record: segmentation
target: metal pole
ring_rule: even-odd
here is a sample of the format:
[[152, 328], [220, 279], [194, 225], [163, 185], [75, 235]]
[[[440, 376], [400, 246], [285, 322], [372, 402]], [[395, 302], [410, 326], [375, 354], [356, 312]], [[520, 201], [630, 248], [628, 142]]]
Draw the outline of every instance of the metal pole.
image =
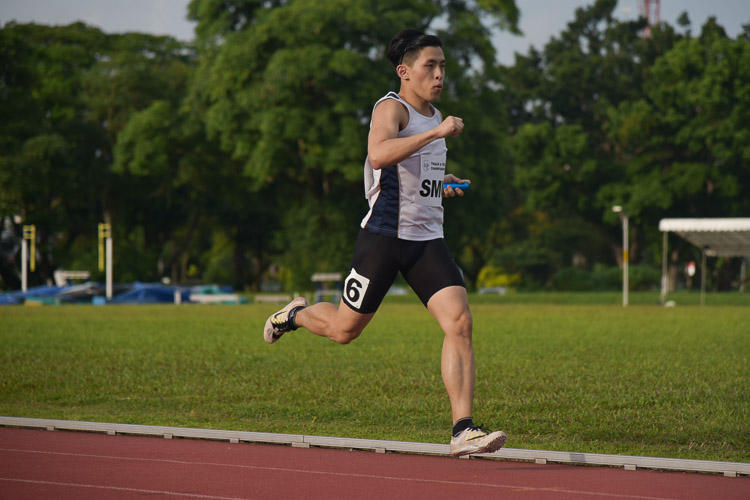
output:
[[22, 291], [26, 292], [28, 288], [28, 270], [34, 273], [35, 267], [35, 248], [36, 232], [35, 225], [23, 225], [22, 230]]
[[28, 245], [27, 241], [24, 236], [22, 241], [21, 258], [21, 272], [22, 284], [22, 292], [26, 292], [28, 287], [27, 286], [27, 274], [28, 252]]
[[629, 276], [628, 268], [629, 260], [629, 233], [628, 229], [629, 223], [628, 216], [625, 212], [621, 213], [623, 229], [623, 307], [628, 306]]
[[743, 258], [741, 265], [740, 278], [740, 282], [739, 291], [744, 293], [745, 289], [745, 281], [747, 272], [746, 268], [747, 262], [747, 260]]
[[612, 211], [619, 214], [621, 219], [623, 235], [623, 307], [628, 306], [628, 291], [629, 287], [628, 280], [628, 264], [629, 258], [628, 229], [628, 215], [619, 204], [612, 207]]
[[98, 268], [100, 272], [104, 271], [105, 269], [104, 240], [105, 236], [105, 224], [101, 222], [98, 226]]
[[111, 233], [110, 231], [109, 236], [106, 240], [106, 298], [111, 301], [112, 295], [112, 274], [113, 260], [112, 262], [113, 254], [113, 249]]
[[112, 298], [112, 242], [111, 223], [100, 223], [98, 227], [99, 253], [99, 271], [105, 271], [105, 293], [108, 300]]
[[29, 255], [29, 270], [34, 273], [35, 269], [35, 263], [36, 251], [35, 247], [36, 237], [36, 230], [35, 225], [29, 225], [24, 227], [29, 241], [29, 249], [30, 247]]
[[705, 305], [705, 299], [706, 277], [706, 252], [704, 247], [702, 251], [701, 287], [701, 294], [700, 305], [703, 306]]
[[661, 291], [661, 303], [663, 306], [666, 302], [667, 290], [667, 264], [668, 242], [668, 231], [664, 231], [663, 236], [663, 249], [662, 268]]

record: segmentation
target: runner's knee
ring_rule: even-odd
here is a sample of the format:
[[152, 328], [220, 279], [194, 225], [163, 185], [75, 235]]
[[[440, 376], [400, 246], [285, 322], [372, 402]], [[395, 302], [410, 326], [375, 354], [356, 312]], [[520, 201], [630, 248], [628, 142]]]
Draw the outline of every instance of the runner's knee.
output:
[[329, 337], [334, 341], [340, 344], [344, 345], [348, 344], [360, 336], [363, 328], [354, 327], [334, 328]]
[[470, 310], [465, 309], [456, 314], [456, 316], [450, 321], [450, 325], [447, 329], [446, 334], [458, 337], [471, 341], [473, 328], [473, 318]]

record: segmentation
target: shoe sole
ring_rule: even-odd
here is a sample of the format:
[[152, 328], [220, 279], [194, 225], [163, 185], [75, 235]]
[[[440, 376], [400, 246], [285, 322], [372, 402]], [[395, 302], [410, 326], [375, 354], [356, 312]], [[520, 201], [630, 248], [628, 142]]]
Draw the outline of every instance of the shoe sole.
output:
[[499, 430], [499, 435], [494, 439], [485, 445], [483, 446], [471, 445], [467, 445], [455, 452], [451, 450], [451, 455], [457, 457], [473, 454], [479, 454], [492, 453], [502, 448], [506, 441], [507, 437], [505, 433]]
[[308, 306], [307, 300], [303, 297], [298, 297], [291, 302], [281, 310], [271, 315], [267, 320], [264, 327], [264, 339], [267, 343], [271, 344], [277, 342], [281, 338], [281, 334], [279, 337], [274, 337], [273, 330], [273, 326], [271, 322], [271, 318], [280, 312], [287, 308], [291, 308], [299, 306]]

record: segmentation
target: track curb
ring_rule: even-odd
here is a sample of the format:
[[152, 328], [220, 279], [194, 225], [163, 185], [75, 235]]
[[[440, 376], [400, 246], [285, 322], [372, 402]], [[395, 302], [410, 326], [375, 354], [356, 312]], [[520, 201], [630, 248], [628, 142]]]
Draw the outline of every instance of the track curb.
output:
[[[440, 444], [334, 437], [191, 428], [62, 420], [12, 417], [0, 417], [0, 426], [38, 429], [94, 432], [112, 435], [122, 434], [129, 435], [156, 436], [169, 439], [184, 438], [226, 441], [233, 443], [247, 442], [252, 443], [283, 444], [299, 448], [319, 447], [368, 450], [380, 453], [393, 452], [450, 456], [450, 447], [446, 444]], [[556, 463], [621, 467], [627, 470], [652, 469], [723, 474], [728, 477], [736, 477], [740, 475], [750, 475], [750, 463], [665, 458], [525, 449], [504, 448], [491, 454], [470, 455], [476, 457], [534, 462], [538, 464]]]

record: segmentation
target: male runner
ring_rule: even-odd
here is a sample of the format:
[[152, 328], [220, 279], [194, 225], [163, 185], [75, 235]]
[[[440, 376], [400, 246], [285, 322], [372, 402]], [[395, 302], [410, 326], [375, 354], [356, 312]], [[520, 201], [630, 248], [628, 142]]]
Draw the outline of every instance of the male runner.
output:
[[472, 337], [473, 323], [463, 279], [444, 242], [442, 197], [464, 196], [461, 190], [442, 186], [449, 182], [468, 182], [445, 172], [446, 156], [445, 137], [458, 137], [464, 126], [461, 118], [450, 116], [444, 120], [432, 103], [439, 100], [443, 87], [445, 60], [440, 39], [414, 30], [402, 30], [390, 43], [387, 56], [394, 66], [401, 83], [399, 94], [391, 92], [375, 103], [368, 140], [368, 155], [365, 165], [365, 189], [370, 208], [362, 223], [355, 245], [351, 271], [345, 281], [343, 297], [339, 306], [324, 302], [309, 306], [304, 296], [297, 298], [267, 320], [264, 331], [265, 342], [274, 343], [286, 332], [302, 327], [341, 344], [347, 344], [358, 337], [372, 318], [399, 271], [436, 319], [445, 333], [441, 362], [442, 377], [450, 399], [454, 426], [450, 453], [456, 456], [492, 452], [503, 446], [507, 435], [502, 431], [491, 432], [476, 426], [472, 419], [474, 372]]

